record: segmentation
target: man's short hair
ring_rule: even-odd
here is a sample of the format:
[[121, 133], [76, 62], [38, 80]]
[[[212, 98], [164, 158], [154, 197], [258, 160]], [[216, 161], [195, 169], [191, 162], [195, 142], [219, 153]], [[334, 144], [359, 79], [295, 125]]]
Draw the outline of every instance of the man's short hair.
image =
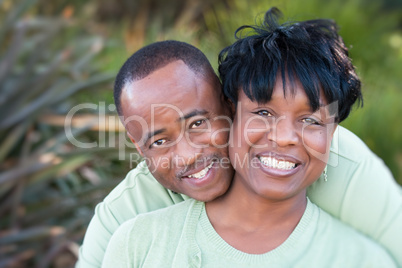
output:
[[[246, 25], [237, 29], [235, 35], [238, 41], [222, 50], [219, 56], [219, 72], [223, 85], [224, 94], [236, 105], [241, 88], [250, 99], [264, 104], [271, 99], [278, 72], [280, 71], [285, 92], [286, 77], [293, 87], [296, 78], [300, 81], [309, 99], [311, 108], [315, 111], [319, 108], [320, 90], [321, 88], [329, 104], [338, 101], [337, 122], [344, 120], [349, 114], [352, 106], [357, 100], [362, 104], [361, 83], [348, 56], [348, 51], [342, 39], [337, 33], [338, 27], [334, 21], [321, 19], [298, 22], [288, 22], [280, 25], [278, 21], [282, 14], [277, 8], [272, 8], [266, 12], [261, 25], [251, 26]], [[244, 30], [248, 31], [244, 37], [239, 36]], [[292, 88], [290, 94], [295, 94]]]
[[149, 75], [153, 72], [177, 60], [182, 60], [194, 73], [203, 75], [207, 77], [211, 75], [216, 76], [213, 69], [205, 55], [197, 48], [189, 44], [179, 41], [170, 40], [153, 43], [142, 48], [133, 54], [124, 64], [117, 75], [114, 86], [114, 98], [118, 114], [122, 115], [120, 99], [122, 90], [126, 84], [142, 79]]

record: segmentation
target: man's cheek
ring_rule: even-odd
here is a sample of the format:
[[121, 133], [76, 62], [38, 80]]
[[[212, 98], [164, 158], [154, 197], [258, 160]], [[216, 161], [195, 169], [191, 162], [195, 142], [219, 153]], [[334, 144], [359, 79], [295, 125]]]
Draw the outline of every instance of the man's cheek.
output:
[[172, 165], [170, 159], [166, 157], [154, 157], [147, 155], [149, 156], [144, 159], [148, 168], [151, 173], [165, 174], [171, 171]]
[[218, 129], [212, 133], [211, 138], [211, 143], [214, 147], [219, 148], [223, 148], [228, 147], [229, 143], [229, 134], [230, 128], [220, 128], [222, 129]]

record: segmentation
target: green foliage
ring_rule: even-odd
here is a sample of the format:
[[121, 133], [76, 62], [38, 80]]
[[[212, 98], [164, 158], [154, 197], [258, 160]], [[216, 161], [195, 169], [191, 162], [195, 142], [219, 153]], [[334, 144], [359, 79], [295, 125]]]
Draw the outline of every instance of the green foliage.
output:
[[[78, 246], [93, 213], [93, 206], [98, 202], [118, 183], [116, 173], [123, 166], [117, 161], [118, 153], [116, 148], [99, 148], [80, 150], [71, 143], [62, 127], [54, 126], [45, 120], [49, 116], [60, 116], [64, 124], [64, 116], [74, 103], [71, 97], [84, 90], [90, 94], [96, 89], [110, 82], [114, 75], [100, 71], [92, 62], [102, 49], [104, 42], [100, 37], [77, 30], [73, 20], [61, 17], [52, 17], [32, 16], [33, 1], [25, 0], [16, 2], [6, 1], [0, 2], [0, 18], [4, 18], [0, 32], [0, 114], [0, 181], [0, 267], [66, 267], [67, 263], [61, 264], [62, 260], [69, 262], [70, 266], [76, 261]], [[86, 140], [90, 137], [87, 126], [72, 129], [73, 136]]]
[[402, 126], [399, 116], [402, 112], [402, 107], [401, 103], [402, 97], [402, 92], [400, 86], [402, 81], [396, 79], [388, 80], [386, 74], [382, 77], [380, 72], [385, 72], [380, 69], [379, 72], [374, 72], [375, 68], [370, 74], [377, 79], [371, 79], [369, 74], [367, 80], [372, 82], [366, 82], [364, 87], [365, 89], [365, 103], [363, 109], [356, 109], [346, 121], [342, 123], [346, 128], [350, 129], [366, 142], [366, 143], [377, 155], [381, 157], [391, 170], [399, 184], [402, 184]]

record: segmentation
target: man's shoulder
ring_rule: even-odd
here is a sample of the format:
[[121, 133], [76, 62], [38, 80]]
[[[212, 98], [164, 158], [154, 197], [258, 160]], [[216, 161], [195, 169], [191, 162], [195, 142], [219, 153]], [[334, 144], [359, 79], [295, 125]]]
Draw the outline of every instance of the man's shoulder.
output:
[[[188, 200], [173, 206], [139, 215], [136, 217], [127, 221], [120, 226], [114, 234], [108, 246], [108, 251], [105, 257], [106, 261], [112, 262], [112, 258], [116, 258], [120, 251], [124, 251], [122, 259], [126, 259], [129, 267], [160, 267], [168, 263], [172, 263], [178, 245], [183, 236], [186, 222], [188, 218], [188, 212], [191, 211], [192, 204], [199, 202], [194, 200]], [[180, 250], [181, 255], [186, 253]]]
[[144, 161], [142, 161], [133, 169], [129, 171], [124, 179], [107, 195], [104, 201], [111, 204], [115, 200], [120, 198], [124, 194], [131, 189], [141, 186], [141, 184], [146, 184], [155, 185], [159, 187], [162, 187], [156, 180], [152, 175], [149, 170]]
[[192, 208], [200, 206], [201, 202], [194, 199], [189, 199], [179, 203], [175, 204], [171, 206], [148, 212], [137, 216], [136, 219], [138, 221], [148, 221], [154, 223], [159, 229], [162, 222], [172, 222], [177, 223], [181, 219], [185, 219], [188, 212]]
[[98, 205], [108, 210], [113, 212], [114, 217], [120, 222], [124, 222], [128, 219], [132, 218], [139, 214], [144, 213], [166, 207], [183, 201], [187, 197], [183, 195], [175, 193], [161, 185], [152, 175], [144, 162], [140, 162], [137, 167], [130, 171], [119, 185], [114, 188], [102, 202]]
[[190, 199], [183, 202], [167, 207], [141, 214], [134, 218], [124, 223], [120, 228], [124, 229], [129, 232], [135, 231], [135, 233], [129, 235], [135, 235], [136, 238], [142, 238], [149, 237], [146, 239], [153, 238], [158, 239], [158, 234], [165, 236], [176, 236], [180, 234], [186, 221], [188, 218], [189, 211], [195, 206], [199, 206], [201, 202], [197, 201], [193, 199]]
[[355, 180], [367, 182], [374, 178], [381, 178], [382, 181], [387, 180], [393, 181], [393, 177], [383, 160], [374, 153], [368, 147], [360, 138], [350, 131], [342, 126], [338, 126], [331, 143], [330, 154], [328, 161], [328, 174], [329, 178], [338, 180], [342, 179], [348, 181]]
[[[124, 223], [140, 214], [166, 207], [182, 202], [184, 199], [182, 195], [174, 193], [160, 185], [152, 175], [144, 162], [140, 162], [134, 169], [129, 172], [119, 185], [115, 187], [109, 195], [100, 203], [96, 207], [95, 214], [90, 223], [84, 239], [84, 243], [80, 251], [80, 262], [79, 266], [88, 266], [91, 262], [99, 266], [101, 262], [109, 240], [113, 233]], [[126, 232], [131, 232], [130, 225], [124, 225], [127, 226], [120, 231], [120, 237], [122, 241]], [[147, 225], [142, 228], [147, 228]]]
[[331, 158], [335, 156], [339, 156], [348, 161], [356, 163], [359, 163], [369, 158], [374, 158], [379, 159], [368, 147], [359, 137], [349, 130], [339, 125], [336, 130], [332, 141], [330, 150]]

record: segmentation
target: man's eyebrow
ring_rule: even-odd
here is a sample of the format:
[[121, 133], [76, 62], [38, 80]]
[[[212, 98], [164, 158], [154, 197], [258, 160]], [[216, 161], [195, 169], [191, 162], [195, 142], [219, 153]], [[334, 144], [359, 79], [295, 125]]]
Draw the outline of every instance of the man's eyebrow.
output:
[[150, 138], [151, 138], [157, 135], [166, 131], [167, 129], [165, 128], [161, 128], [163, 129], [159, 129], [152, 132], [148, 132], [145, 136], [145, 139], [144, 144], [146, 144]]
[[208, 113], [208, 111], [204, 110], [196, 110], [198, 109], [194, 110], [184, 115], [177, 119], [177, 121], [181, 121], [186, 120], [194, 116], [199, 115], [204, 115]]

